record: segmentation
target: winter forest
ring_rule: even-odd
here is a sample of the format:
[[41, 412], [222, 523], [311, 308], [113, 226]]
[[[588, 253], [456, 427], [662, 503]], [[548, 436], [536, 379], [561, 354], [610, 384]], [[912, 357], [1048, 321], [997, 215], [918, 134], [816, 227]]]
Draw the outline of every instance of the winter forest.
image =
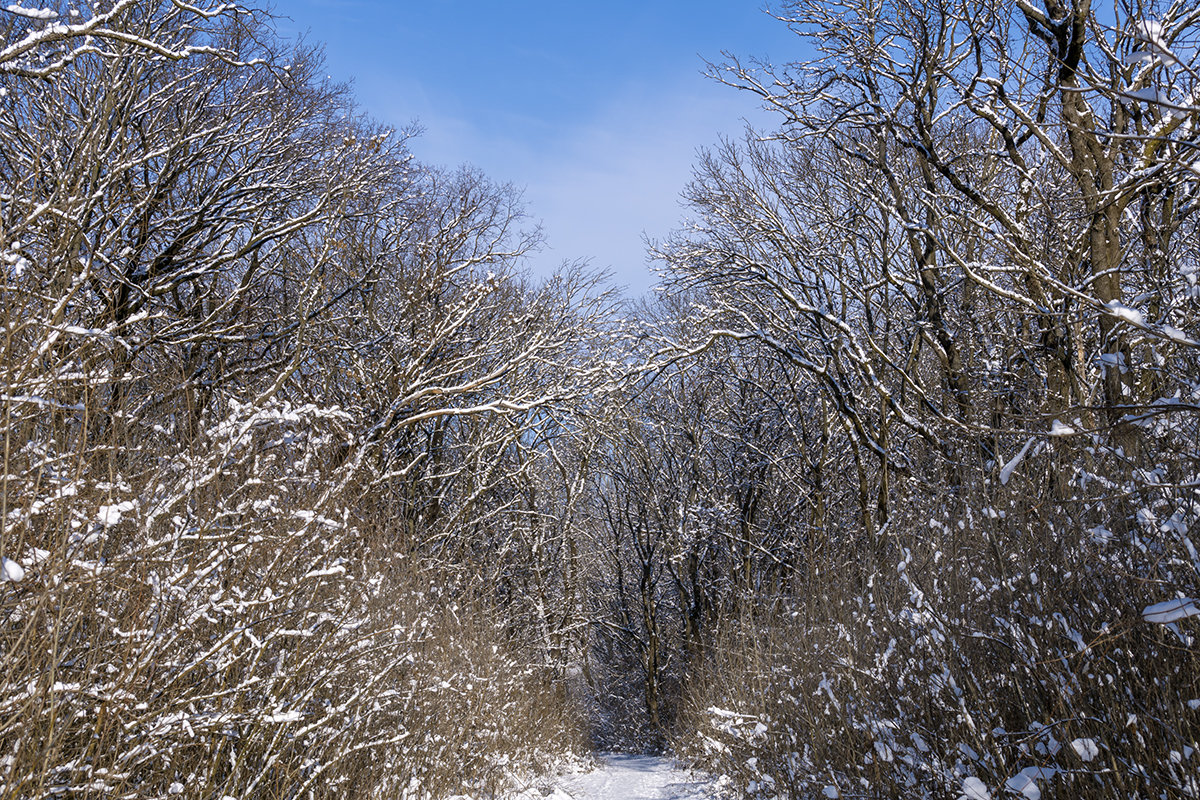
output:
[[214, 0], [16, 0], [0, 12], [0, 580], [0, 798], [505, 798], [591, 752], [665, 753], [717, 780], [713, 798], [1200, 798], [1200, 7], [1180, 0], [781, 0], [769, 10], [814, 57], [775, 65], [735, 52], [710, 65], [711, 78], [755, 97], [775, 122], [699, 155], [676, 233], [649, 246], [661, 280], [653, 301], [629, 302], [581, 261], [537, 280], [524, 267], [540, 236], [515, 189], [473, 169], [434, 169], [410, 155], [411, 131], [384, 129], [323, 69], [320, 47], [282, 37], [269, 10]]

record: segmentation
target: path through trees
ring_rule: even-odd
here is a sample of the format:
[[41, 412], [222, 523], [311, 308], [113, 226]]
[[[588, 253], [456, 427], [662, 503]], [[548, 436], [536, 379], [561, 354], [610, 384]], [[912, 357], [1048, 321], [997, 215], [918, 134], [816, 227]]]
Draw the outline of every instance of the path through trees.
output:
[[[674, 753], [747, 791], [782, 797], [997, 797], [1006, 791], [1091, 798], [1199, 796], [1200, 436], [1200, 14], [1189, 1], [1099, 9], [1076, 2], [782, 2], [775, 11], [816, 56], [805, 63], [713, 65], [713, 75], [774, 108], [779, 124], [701, 155], [679, 232], [653, 249], [665, 273], [661, 300], [632, 308], [578, 264], [535, 282], [521, 268], [540, 239], [514, 190], [470, 169], [434, 170], [411, 157], [407, 132], [381, 129], [323, 72], [318, 51], [278, 38], [265, 11], [175, 0], [112, 0], [84, 9], [60, 2], [0, 10], [0, 447], [0, 794], [15, 797], [490, 797], [588, 747]], [[616, 756], [597, 778], [636, 793], [692, 792], [662, 761]]]

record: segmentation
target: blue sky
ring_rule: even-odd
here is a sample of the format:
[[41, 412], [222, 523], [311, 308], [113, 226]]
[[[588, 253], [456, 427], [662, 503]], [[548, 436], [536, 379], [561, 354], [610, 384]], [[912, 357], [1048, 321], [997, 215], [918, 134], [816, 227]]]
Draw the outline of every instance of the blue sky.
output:
[[617, 282], [639, 296], [653, 283], [641, 237], [662, 238], [683, 218], [677, 198], [688, 179], [697, 148], [713, 145], [721, 134], [739, 135], [746, 118], [760, 125], [766, 118], [750, 96], [703, 78], [703, 58], [719, 62], [722, 50], [782, 62], [797, 59], [800, 40], [767, 14], [757, 0], [616, 0], [598, 3], [537, 0], [278, 0], [279, 27], [286, 35], [304, 31], [326, 45], [329, 72], [338, 79], [353, 79], [362, 106], [380, 121], [400, 127], [419, 120], [426, 133], [412, 145], [419, 159], [444, 166], [473, 163], [495, 179], [522, 187], [530, 215], [543, 223], [549, 248], [533, 258], [530, 269], [544, 275], [565, 260], [589, 259], [594, 267], [611, 269]]

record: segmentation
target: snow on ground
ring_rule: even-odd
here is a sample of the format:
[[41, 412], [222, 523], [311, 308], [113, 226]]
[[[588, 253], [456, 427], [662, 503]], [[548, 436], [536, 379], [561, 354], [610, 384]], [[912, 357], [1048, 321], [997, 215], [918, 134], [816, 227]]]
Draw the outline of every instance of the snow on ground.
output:
[[[689, 774], [675, 765], [671, 759], [662, 757], [624, 754], [604, 754], [599, 757], [600, 767], [592, 772], [564, 776], [558, 779], [554, 788], [549, 794], [539, 792], [536, 800], [716, 800], [720, 796], [712, 781]], [[526, 795], [521, 795], [515, 800], [525, 800]]]

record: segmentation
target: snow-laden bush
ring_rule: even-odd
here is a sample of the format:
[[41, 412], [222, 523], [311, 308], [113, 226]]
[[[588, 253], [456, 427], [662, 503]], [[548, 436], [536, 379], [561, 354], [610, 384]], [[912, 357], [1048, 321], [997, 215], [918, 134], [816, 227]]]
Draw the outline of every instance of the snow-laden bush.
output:
[[[913, 498], [882, 558], [855, 563], [852, 550], [814, 569], [811, 597], [791, 599], [723, 634], [689, 685], [678, 747], [697, 763], [736, 778], [752, 797], [1027, 797], [1127, 798], [1200, 796], [1200, 658], [1189, 600], [1150, 605], [1161, 596], [1197, 596], [1200, 563], [1191, 544], [1197, 519], [1192, 492], [1145, 486], [1139, 493], [1131, 483], [1129, 498], [1138, 498], [1137, 523], [1119, 539], [1096, 520], [1111, 516], [1112, 498], [1054, 509], [1035, 496], [992, 486], [951, 502]], [[1081, 471], [1073, 481], [1082, 499], [1089, 477]]]
[[[521, 233], [515, 193], [468, 170], [445, 174], [413, 165], [403, 137], [364, 121], [344, 88], [325, 78], [317, 53], [276, 38], [261, 14], [233, 6], [138, 0], [85, 9], [8, 7], [0, 85], [0, 319], [0, 482], [0, 793], [6, 797], [439, 797], [465, 790], [489, 793], [577, 742], [547, 621], [562, 598], [547, 585], [536, 608], [521, 590], [534, 557], [530, 519], [547, 531], [558, 518], [528, 508], [553, 416], [571, 398], [589, 315], [578, 312], [587, 281], [576, 271], [535, 292], [515, 274], [515, 264], [537, 237]], [[562, 536], [552, 531], [536, 543], [547, 549]]]
[[468, 591], [455, 592], [411, 556], [362, 546], [387, 530], [365, 531], [343, 498], [326, 495], [320, 469], [297, 466], [325, 462], [312, 453], [345, 440], [345, 413], [275, 404], [257, 408], [234, 405], [191, 452], [180, 452], [151, 472], [143, 451], [138, 479], [100, 480], [78, 462], [65, 474], [54, 467], [64, 457], [30, 447], [8, 469], [37, 477], [31, 481], [10, 480], [10, 496], [25, 499], [7, 515], [11, 539], [5, 558], [18, 567], [0, 589], [0, 664], [4, 681], [0, 711], [0, 781], [12, 796], [36, 796], [45, 790], [82, 792], [92, 796], [365, 796], [384, 790], [406, 797], [435, 797], [459, 787], [496, 788], [509, 779], [509, 765], [526, 765], [572, 744], [557, 698], [533, 651], [504, 630], [499, 616]]

